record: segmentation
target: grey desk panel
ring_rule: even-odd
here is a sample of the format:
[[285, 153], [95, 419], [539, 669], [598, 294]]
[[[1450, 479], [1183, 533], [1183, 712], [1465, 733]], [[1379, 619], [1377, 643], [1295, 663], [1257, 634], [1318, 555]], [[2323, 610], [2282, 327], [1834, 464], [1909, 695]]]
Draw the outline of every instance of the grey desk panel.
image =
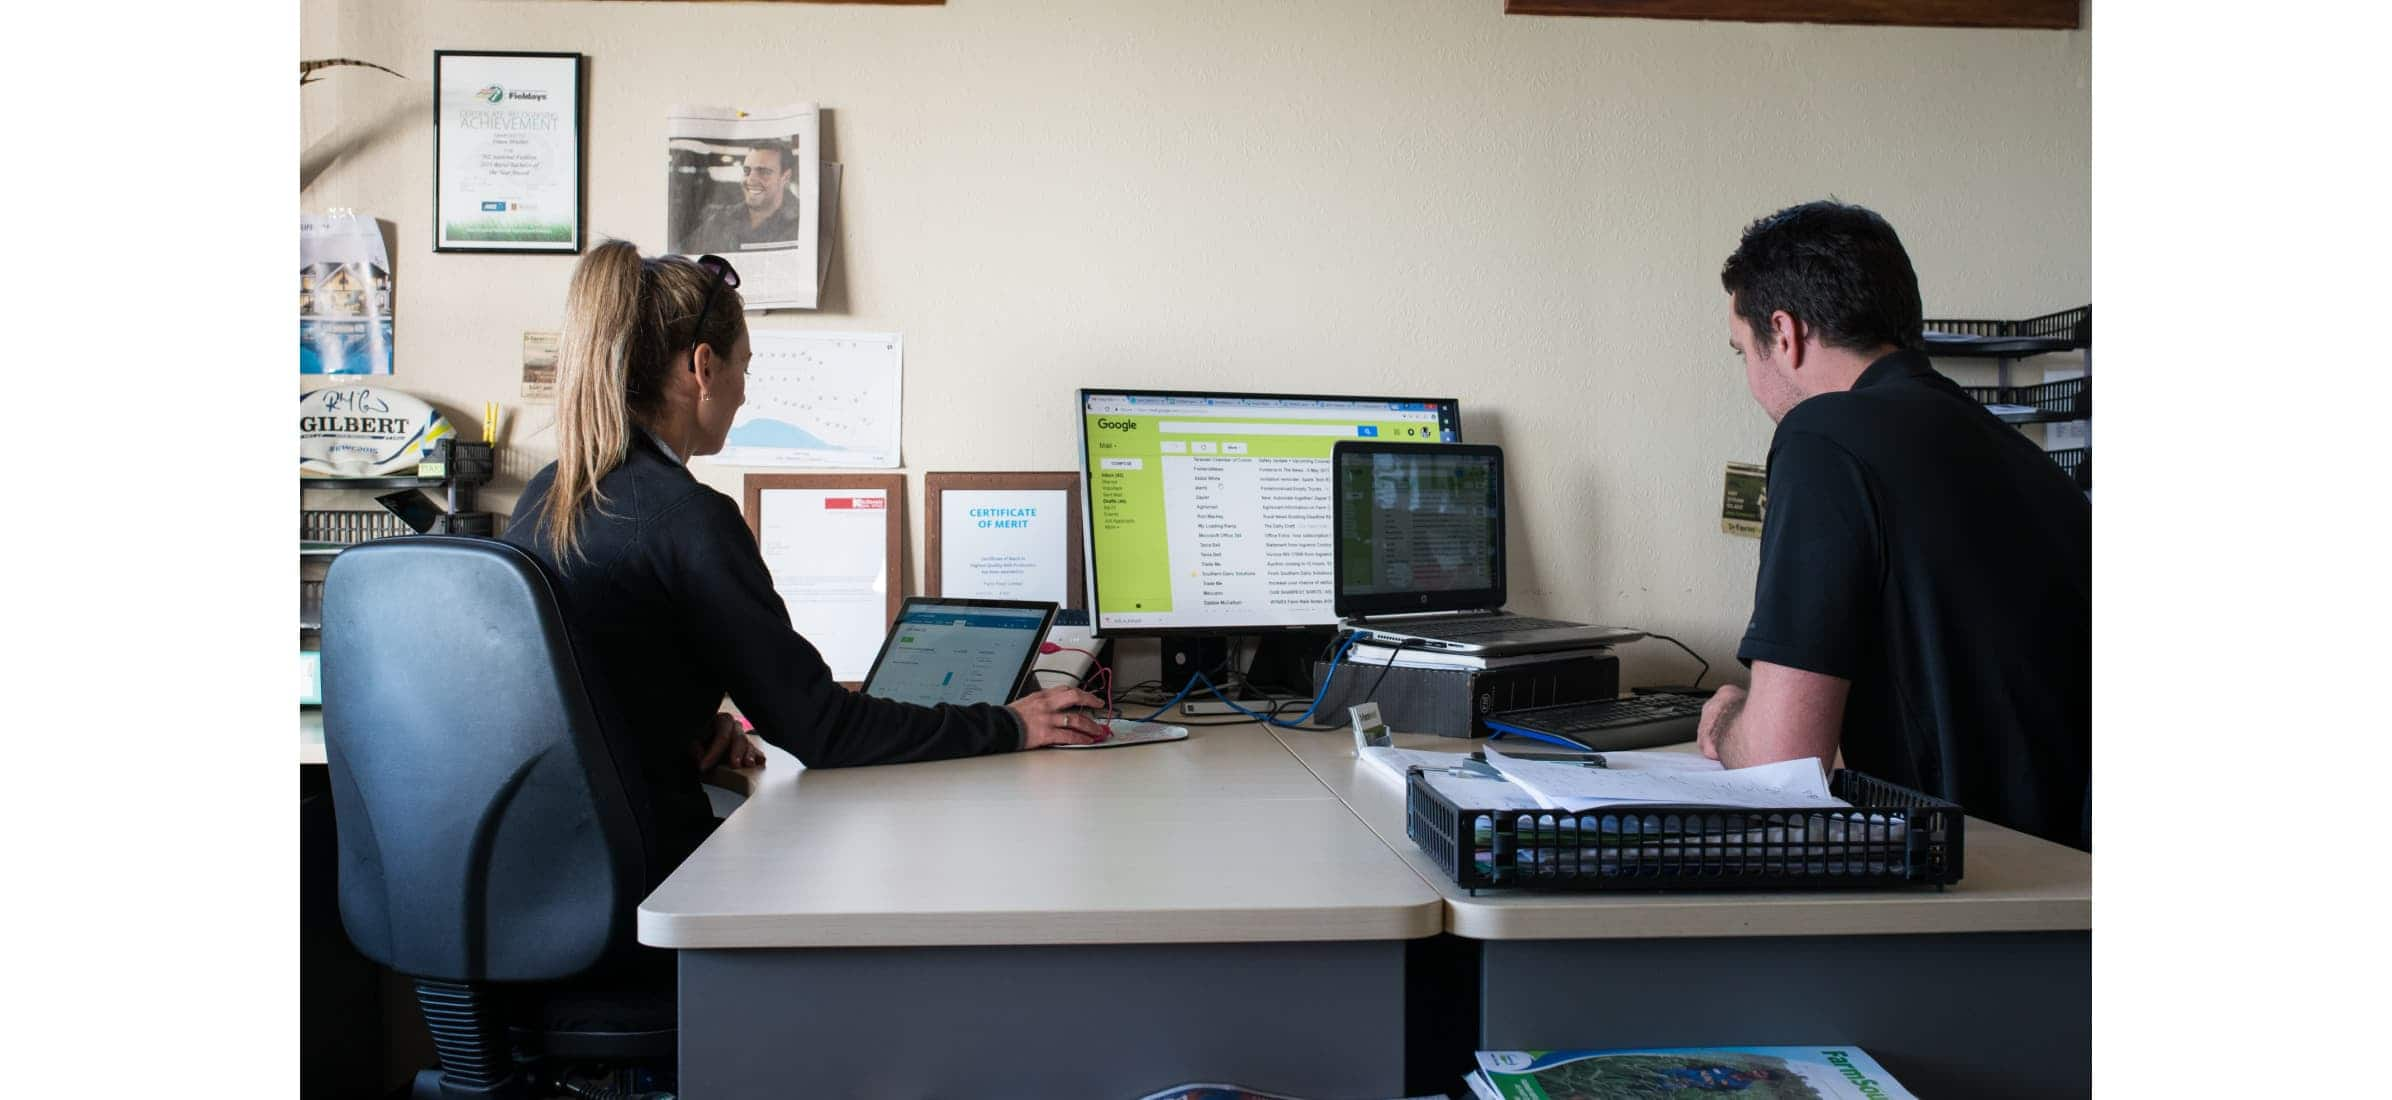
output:
[[680, 1096], [695, 1100], [741, 1097], [1052, 1097], [1131, 1098], [1180, 1082], [1216, 1081], [1328, 1100], [1389, 1097], [1405, 1091], [1405, 941], [1386, 942], [685, 950], [680, 953]]
[[1928, 1098], [2090, 1096], [2090, 933], [2046, 932], [1900, 936], [1819, 936], [1715, 939], [1483, 941], [1480, 1046], [1484, 1049], [1616, 1048], [1667, 1046], [1846, 1044], [1863, 1047], [1912, 1092]]

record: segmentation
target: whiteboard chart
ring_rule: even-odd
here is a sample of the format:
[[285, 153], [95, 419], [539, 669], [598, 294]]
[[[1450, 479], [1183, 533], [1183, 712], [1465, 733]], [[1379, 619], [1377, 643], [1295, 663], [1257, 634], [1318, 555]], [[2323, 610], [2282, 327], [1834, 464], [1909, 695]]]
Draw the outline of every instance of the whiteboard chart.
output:
[[899, 465], [902, 375], [902, 335], [897, 333], [852, 333], [750, 329], [753, 351], [744, 404], [735, 417], [724, 448], [712, 461], [725, 465], [787, 467], [894, 468]]

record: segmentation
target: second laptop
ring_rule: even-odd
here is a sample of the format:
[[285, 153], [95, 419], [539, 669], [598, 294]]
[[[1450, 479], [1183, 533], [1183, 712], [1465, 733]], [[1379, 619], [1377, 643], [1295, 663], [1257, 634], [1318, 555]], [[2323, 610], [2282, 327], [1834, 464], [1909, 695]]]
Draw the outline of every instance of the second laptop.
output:
[[1586, 648], [1634, 641], [1644, 635], [1634, 630], [1520, 616], [1506, 612], [1504, 483], [1502, 449], [1490, 445], [1386, 443], [1343, 440], [1333, 447], [1334, 605], [1344, 627], [1366, 633], [1372, 643], [1486, 656]]

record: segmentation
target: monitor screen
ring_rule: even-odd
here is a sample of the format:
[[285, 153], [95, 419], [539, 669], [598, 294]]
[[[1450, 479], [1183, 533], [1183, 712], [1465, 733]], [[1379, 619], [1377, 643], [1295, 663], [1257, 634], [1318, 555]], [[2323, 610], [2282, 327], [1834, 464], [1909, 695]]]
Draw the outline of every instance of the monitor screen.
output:
[[[1342, 612], [1363, 613], [1460, 606], [1493, 606], [1503, 585], [1501, 449], [1489, 446], [1426, 447], [1370, 444], [1339, 445], [1335, 457], [1338, 590], [1336, 603]], [[1459, 595], [1490, 601], [1455, 604], [1443, 597]]]
[[1090, 605], [1097, 634], [1237, 633], [1335, 624], [1330, 451], [1339, 439], [1456, 443], [1461, 437], [1457, 399], [1249, 394], [1090, 389], [1080, 391]]
[[864, 694], [921, 705], [990, 703], [1002, 705], [1014, 699], [1037, 656], [1037, 649], [1057, 608], [1053, 603], [909, 597], [865, 681]]

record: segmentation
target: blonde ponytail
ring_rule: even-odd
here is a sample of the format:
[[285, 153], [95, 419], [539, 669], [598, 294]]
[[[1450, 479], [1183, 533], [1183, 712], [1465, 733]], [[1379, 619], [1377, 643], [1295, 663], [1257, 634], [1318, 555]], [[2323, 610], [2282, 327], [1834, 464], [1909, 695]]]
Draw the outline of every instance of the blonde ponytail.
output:
[[[561, 569], [579, 554], [580, 523], [587, 511], [605, 507], [597, 483], [627, 457], [633, 430], [653, 422], [663, 407], [668, 370], [674, 358], [695, 336], [686, 331], [694, 323], [714, 274], [676, 256], [644, 261], [632, 243], [612, 239], [596, 246], [578, 263], [569, 286], [557, 364], [556, 433], [558, 452], [553, 481], [537, 530]], [[745, 329], [741, 301], [735, 290], [722, 288], [724, 298], [709, 315], [707, 342], [725, 356]]]

